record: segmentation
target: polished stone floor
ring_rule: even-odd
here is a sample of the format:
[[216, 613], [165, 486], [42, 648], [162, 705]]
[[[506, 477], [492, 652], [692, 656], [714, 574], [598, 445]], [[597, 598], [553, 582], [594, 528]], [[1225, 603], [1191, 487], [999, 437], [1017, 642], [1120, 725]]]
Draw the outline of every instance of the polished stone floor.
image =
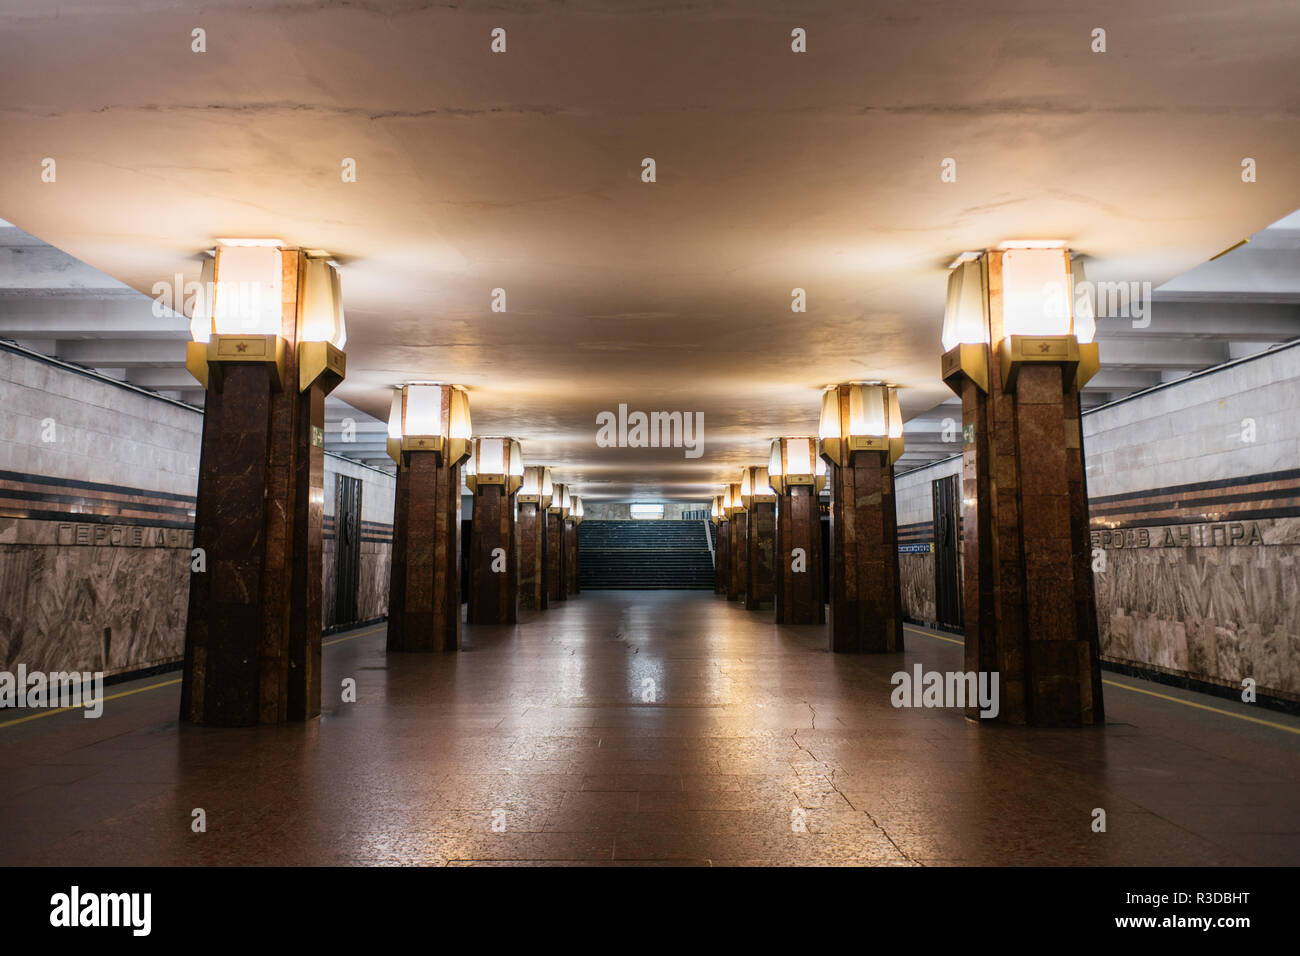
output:
[[[588, 592], [547, 613], [522, 615], [518, 628], [468, 628], [462, 655], [385, 655], [382, 625], [326, 639], [324, 717], [307, 725], [231, 730], [178, 726], [178, 673], [111, 687], [103, 718], [91, 721], [72, 711], [11, 724], [14, 712], [0, 713], [0, 864], [419, 864], [520, 862], [618, 864], [1300, 864], [1300, 719], [1107, 673], [1107, 726], [1059, 732], [975, 725], [953, 710], [892, 708], [890, 675], [920, 662], [927, 670], [960, 670], [962, 651], [954, 637], [909, 627], [905, 654], [879, 657], [830, 655], [822, 627], [774, 627], [768, 613], [749, 612], [710, 593]], [[357, 702], [340, 702], [344, 679], [356, 679]], [[1107, 832], [1092, 831], [1094, 807], [1106, 810]], [[191, 830], [196, 807], [206, 813], [206, 833]]]

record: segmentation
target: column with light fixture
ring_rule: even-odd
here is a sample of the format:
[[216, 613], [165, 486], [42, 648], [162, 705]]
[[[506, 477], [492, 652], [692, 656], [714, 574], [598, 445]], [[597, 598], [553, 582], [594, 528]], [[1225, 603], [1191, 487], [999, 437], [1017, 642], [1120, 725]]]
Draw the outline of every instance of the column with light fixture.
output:
[[714, 593], [725, 595], [727, 590], [728, 572], [727, 558], [729, 545], [727, 534], [729, 524], [726, 512], [725, 495], [714, 496], [710, 517], [715, 529], [714, 552]]
[[393, 395], [389, 424], [388, 452], [398, 463], [395, 498], [387, 644], [389, 652], [457, 652], [461, 645], [461, 599], [460, 595], [461, 525], [460, 467], [470, 454], [471, 423], [468, 397], [464, 389], [446, 384], [416, 382], [405, 385]]
[[570, 494], [570, 513], [566, 521], [566, 555], [567, 589], [569, 596], [580, 594], [580, 560], [579, 527], [583, 519], [583, 504], [580, 496]]
[[469, 546], [465, 558], [468, 563], [468, 624], [515, 624], [519, 573], [516, 528], [516, 494], [522, 483], [524, 472], [520, 443], [509, 437], [480, 437], [471, 441], [471, 453], [465, 465], [465, 482], [474, 497]]
[[1095, 308], [1080, 262], [1059, 244], [1006, 243], [997, 250], [962, 255], [951, 267], [943, 332], [942, 378], [963, 401], [962, 524], [966, 668], [1000, 673], [1000, 720], [1044, 726], [1078, 726], [1104, 721], [1078, 391], [1099, 367], [1095, 333]]
[[555, 482], [546, 517], [546, 573], [548, 592], [548, 603], [553, 604], [567, 599], [567, 553], [565, 532], [566, 522], [572, 506], [571, 497], [566, 484]]
[[826, 465], [817, 454], [813, 437], [778, 438], [772, 443], [768, 467], [768, 480], [776, 495], [776, 524], [774, 548], [775, 580], [775, 619], [777, 624], [819, 624], [825, 621], [822, 575], [821, 524], [818, 496], [826, 483]]
[[524, 470], [523, 482], [516, 496], [517, 506], [517, 531], [519, 546], [518, 607], [525, 610], [545, 610], [548, 606], [546, 567], [546, 512], [550, 505], [552, 494], [551, 468], [542, 466], [527, 466]]
[[746, 527], [744, 605], [747, 610], [772, 609], [774, 598], [774, 568], [773, 564], [776, 509], [776, 494], [769, 485], [766, 466], [747, 466], [742, 472], [740, 487], [741, 499], [746, 511]]
[[307, 719], [320, 714], [324, 398], [345, 376], [345, 333], [338, 272], [333, 263], [270, 240], [225, 240], [205, 262], [191, 320], [192, 342], [187, 345], [186, 367], [206, 389], [194, 532], [194, 546], [202, 551], [206, 567], [191, 573], [180, 712], [181, 721], [222, 726], [241, 726]]
[[826, 461], [831, 492], [830, 553], [830, 648], [836, 652], [895, 653], [903, 650], [901, 590], [897, 550], [897, 532], [892, 466], [903, 451], [902, 419], [896, 389], [882, 383], [848, 383], [827, 388], [823, 394], [819, 433], [819, 454]]
[[726, 498], [729, 521], [729, 541], [727, 595], [728, 601], [738, 601], [743, 597], [746, 580], [747, 515], [740, 491], [740, 482], [729, 484]]

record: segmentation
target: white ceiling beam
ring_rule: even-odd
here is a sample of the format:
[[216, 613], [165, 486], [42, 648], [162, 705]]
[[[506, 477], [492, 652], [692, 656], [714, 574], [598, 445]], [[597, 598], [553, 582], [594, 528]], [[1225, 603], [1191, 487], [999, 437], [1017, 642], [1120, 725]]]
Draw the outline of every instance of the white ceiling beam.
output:
[[134, 367], [169, 366], [184, 367], [185, 343], [179, 340], [112, 339], [108, 340], [92, 340], [65, 340], [58, 343], [55, 355], [61, 359], [90, 367], [113, 366], [129, 368]]

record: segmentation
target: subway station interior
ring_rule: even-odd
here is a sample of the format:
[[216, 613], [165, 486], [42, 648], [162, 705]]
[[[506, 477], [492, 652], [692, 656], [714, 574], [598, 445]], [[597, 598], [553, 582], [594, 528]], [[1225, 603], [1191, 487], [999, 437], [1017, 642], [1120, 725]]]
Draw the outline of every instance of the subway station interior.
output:
[[1062, 3], [623, 2], [473, 4], [71, 0], [0, 3], [0, 864], [25, 867], [428, 866], [1274, 867], [1300, 864], [1300, 8], [1292, 4]]

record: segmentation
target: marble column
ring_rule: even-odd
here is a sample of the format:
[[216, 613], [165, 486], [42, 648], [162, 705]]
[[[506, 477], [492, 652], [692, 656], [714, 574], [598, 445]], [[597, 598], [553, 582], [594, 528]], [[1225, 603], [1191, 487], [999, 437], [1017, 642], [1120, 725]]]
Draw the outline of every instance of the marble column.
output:
[[516, 597], [519, 579], [519, 570], [514, 497], [505, 484], [489, 484], [480, 482], [474, 492], [469, 548], [465, 559], [469, 561], [469, 586], [467, 622], [471, 624], [507, 625], [516, 623]]
[[744, 596], [747, 574], [746, 570], [747, 546], [747, 513], [742, 509], [736, 508], [730, 517], [727, 593], [727, 601], [738, 601]]
[[[1077, 382], [1078, 347], [1065, 337], [1019, 336], [1015, 349], [977, 346], [988, 368], [987, 382], [977, 383], [945, 359], [944, 378], [963, 399], [963, 536], [966, 666], [1000, 673], [1000, 721], [1039, 726], [1077, 726], [1104, 722]], [[1002, 252], [986, 253], [986, 304], [991, 342], [1003, 342]]]
[[439, 450], [402, 451], [396, 483], [387, 647], [388, 651], [459, 651], [461, 644], [460, 554], [461, 523], [460, 463], [448, 466]]
[[560, 512], [551, 508], [546, 516], [546, 573], [549, 605], [567, 599], [567, 566], [564, 529], [565, 520]]
[[519, 503], [516, 522], [519, 545], [519, 562], [518, 605], [521, 610], [544, 610], [549, 606], [546, 585], [546, 517], [538, 502]]
[[901, 592], [897, 548], [897, 532], [891, 463], [888, 451], [858, 451], [849, 453], [847, 465], [828, 464], [828, 483], [831, 489], [830, 552], [830, 648], [836, 652], [894, 653], [903, 651]]
[[774, 559], [776, 506], [774, 502], [755, 501], [747, 512], [746, 529], [747, 541], [745, 566], [746, 572], [745, 597], [745, 609], [750, 610], [768, 609], [774, 607]]
[[[320, 713], [321, 565], [323, 459], [320, 442], [325, 391], [317, 384], [300, 393], [298, 386], [297, 333], [305, 256], [297, 250], [280, 251], [281, 274], [280, 335], [284, 345], [278, 377], [272, 365], [234, 360], [204, 363], [209, 378], [201, 440], [194, 545], [205, 554], [206, 570], [191, 573], [180, 708], [181, 721], [218, 726], [244, 726], [310, 718]], [[262, 349], [258, 336], [221, 336], [231, 356]]]
[[821, 624], [826, 620], [822, 589], [821, 520], [817, 495], [812, 485], [793, 485], [777, 495], [774, 561], [776, 570], [775, 585], [775, 619], [777, 624]]
[[714, 551], [714, 588], [716, 594], [726, 595], [728, 591], [729, 579], [730, 521], [724, 518], [715, 526], [717, 532]]
[[301, 720], [319, 716], [321, 711], [321, 669], [322, 633], [324, 462], [325, 390], [318, 381], [298, 396], [299, 411], [295, 447], [301, 451], [295, 462], [295, 504], [291, 592], [293, 596], [290, 630], [289, 677], [289, 720]]

